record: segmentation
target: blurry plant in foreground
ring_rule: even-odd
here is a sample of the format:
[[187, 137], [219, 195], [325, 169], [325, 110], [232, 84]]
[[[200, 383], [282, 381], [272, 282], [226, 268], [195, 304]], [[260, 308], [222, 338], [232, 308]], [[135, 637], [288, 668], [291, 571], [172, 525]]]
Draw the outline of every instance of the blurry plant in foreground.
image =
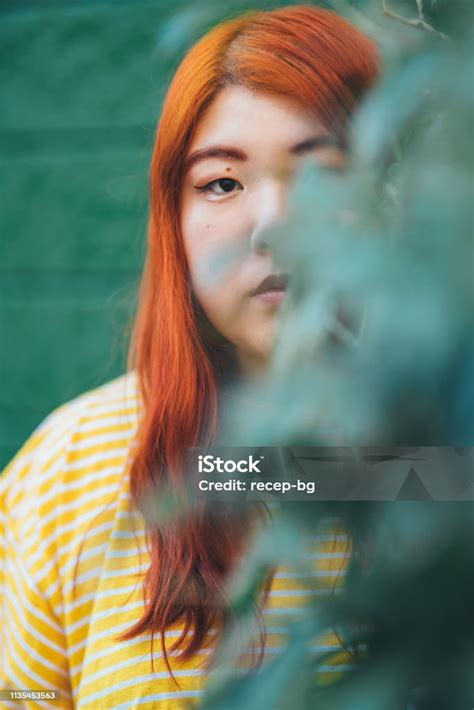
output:
[[[385, 50], [385, 77], [361, 109], [353, 127], [351, 167], [343, 174], [334, 174], [306, 165], [295, 186], [292, 217], [270, 235], [278, 262], [292, 277], [271, 372], [262, 384], [238, 390], [222, 421], [222, 439], [235, 445], [298, 446], [471, 446], [473, 437], [473, 293], [472, 196], [473, 56], [473, 28], [465, 2], [415, 3], [448, 39], [432, 32], [420, 32], [389, 19], [382, 20], [376, 38]], [[385, 503], [291, 502], [280, 499], [278, 523], [258, 536], [232, 590], [236, 628], [245, 629], [265, 571], [282, 563], [305, 569], [300, 553], [302, 529], [320, 531], [328, 517], [340, 520], [352, 538], [355, 552], [345, 579], [343, 592], [324, 599], [319, 597], [291, 622], [288, 646], [258, 673], [237, 679], [231, 670], [240, 648], [233, 630], [222, 645], [220, 671], [203, 700], [206, 709], [318, 708], [344, 710], [458, 710], [473, 706], [474, 516], [471, 502], [436, 503], [408, 502]], [[315, 635], [337, 628], [353, 655], [353, 670], [329, 685], [317, 684], [314, 674], [326, 659], [309, 653]], [[365, 23], [374, 23], [380, 5], [366, 5]], [[367, 541], [371, 541], [371, 558], [366, 566]]]

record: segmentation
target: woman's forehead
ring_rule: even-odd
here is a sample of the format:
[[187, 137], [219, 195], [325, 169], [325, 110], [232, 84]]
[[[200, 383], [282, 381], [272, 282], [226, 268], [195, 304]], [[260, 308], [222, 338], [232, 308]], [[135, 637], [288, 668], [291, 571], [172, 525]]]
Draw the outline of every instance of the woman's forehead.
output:
[[201, 117], [187, 153], [188, 160], [197, 154], [203, 155], [214, 147], [237, 147], [249, 157], [264, 154], [268, 149], [289, 153], [300, 145], [312, 140], [323, 139], [330, 136], [329, 132], [313, 111], [301, 105], [294, 99], [276, 94], [251, 90], [241, 86], [230, 86], [222, 89]]

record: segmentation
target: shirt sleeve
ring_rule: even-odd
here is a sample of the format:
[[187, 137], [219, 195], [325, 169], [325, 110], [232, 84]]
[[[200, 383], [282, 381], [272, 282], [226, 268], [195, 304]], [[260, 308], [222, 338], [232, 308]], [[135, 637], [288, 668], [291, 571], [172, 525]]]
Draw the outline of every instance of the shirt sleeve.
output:
[[[2, 692], [2, 706], [16, 708], [73, 708], [69, 676], [66, 639], [62, 621], [61, 588], [58, 562], [55, 552], [54, 515], [55, 487], [59, 486], [56, 474], [64, 465], [68, 426], [53, 412], [30, 437], [11, 462], [0, 477], [0, 688]], [[11, 703], [6, 696], [11, 691], [38, 691], [43, 699], [23, 693], [21, 699]], [[51, 691], [59, 692], [59, 700], [48, 699]]]

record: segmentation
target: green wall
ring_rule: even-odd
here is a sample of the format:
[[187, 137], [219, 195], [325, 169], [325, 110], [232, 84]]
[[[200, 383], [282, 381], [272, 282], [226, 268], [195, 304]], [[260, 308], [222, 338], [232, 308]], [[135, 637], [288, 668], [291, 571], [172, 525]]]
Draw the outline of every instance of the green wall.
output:
[[148, 167], [161, 101], [177, 52], [163, 50], [160, 32], [169, 25], [170, 2], [23, 3], [17, 1], [0, 5], [0, 53], [2, 110], [0, 114], [0, 340], [0, 468], [4, 466], [36, 426], [54, 407], [83, 392], [124, 372], [130, 322], [134, 312], [139, 275], [144, 256], [148, 198]]

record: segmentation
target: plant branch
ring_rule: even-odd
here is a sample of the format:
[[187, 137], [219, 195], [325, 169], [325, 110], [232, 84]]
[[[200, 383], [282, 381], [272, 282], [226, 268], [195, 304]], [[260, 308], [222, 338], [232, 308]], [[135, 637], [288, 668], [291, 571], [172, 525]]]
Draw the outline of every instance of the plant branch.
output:
[[423, 0], [416, 0], [417, 7], [418, 13], [418, 18], [422, 21], [424, 21], [425, 20], [424, 15]]
[[389, 9], [386, 3], [386, 0], [382, 0], [383, 10], [383, 14], [398, 22], [414, 28], [434, 34], [444, 39], [448, 39], [446, 35], [432, 27], [430, 24], [425, 21], [423, 11], [423, 0], [417, 0], [418, 17], [413, 19], [406, 18], [396, 13]]

